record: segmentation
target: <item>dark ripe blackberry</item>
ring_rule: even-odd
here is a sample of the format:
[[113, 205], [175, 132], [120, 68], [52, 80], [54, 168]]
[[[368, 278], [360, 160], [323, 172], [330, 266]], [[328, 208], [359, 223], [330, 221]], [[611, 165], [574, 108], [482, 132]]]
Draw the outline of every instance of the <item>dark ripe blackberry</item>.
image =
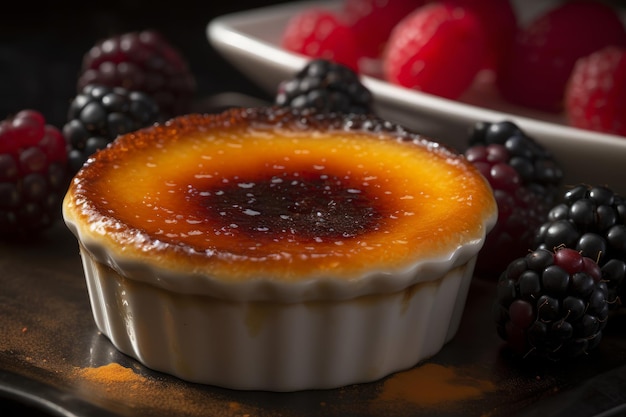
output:
[[508, 121], [494, 123], [480, 122], [475, 125], [469, 135], [469, 146], [465, 153], [466, 158], [478, 168], [492, 186], [498, 204], [499, 214], [497, 224], [488, 235], [484, 246], [479, 255], [476, 267], [477, 274], [496, 278], [512, 260], [523, 255], [533, 248], [535, 231], [545, 220], [549, 210], [558, 196], [563, 176], [561, 168], [550, 153], [513, 123]]
[[152, 30], [138, 32], [131, 32], [115, 36], [99, 41], [85, 54], [77, 85], [79, 92], [88, 84], [98, 84], [113, 87], [122, 87], [128, 90], [141, 91], [153, 97], [159, 106], [163, 119], [188, 113], [196, 88], [196, 83], [185, 59], [160, 33]]
[[491, 123], [487, 122], [479, 122], [474, 125], [469, 138], [469, 146], [498, 144], [504, 146], [509, 153], [509, 164], [516, 169], [521, 178], [521, 182], [535, 192], [544, 196], [551, 205], [559, 197], [563, 176], [563, 172], [554, 155], [521, 129], [513, 122], [505, 120], [500, 122]]
[[159, 109], [155, 100], [150, 96], [142, 92], [129, 90], [119, 87], [111, 87], [99, 85], [87, 85], [74, 99], [70, 105], [68, 113], [68, 120], [62, 129], [68, 145], [69, 168], [73, 174], [78, 171], [90, 156], [98, 150], [103, 148], [119, 135], [131, 132], [150, 125], [159, 120]]
[[555, 361], [574, 358], [590, 352], [599, 344], [609, 313], [608, 289], [598, 266], [592, 259], [583, 257], [576, 250], [562, 247], [554, 252], [543, 249], [538, 249], [511, 262], [509, 266], [499, 277], [497, 294], [494, 304], [494, 316], [497, 332], [515, 354], [525, 358], [541, 358]]
[[325, 113], [334, 112], [364, 114], [373, 114], [372, 106], [373, 98], [371, 93], [361, 82], [357, 74], [349, 68], [335, 62], [322, 59], [317, 59], [311, 61], [291, 79], [285, 80], [279, 85], [277, 94], [275, 98], [275, 104], [282, 107], [292, 107], [301, 109], [310, 108]]
[[32, 237], [32, 233], [38, 233], [46, 229], [61, 217], [61, 202], [68, 185], [66, 143], [60, 131], [52, 125], [48, 125], [40, 112], [32, 110], [22, 110], [13, 116], [0, 121], [0, 239], [7, 240]]
[[554, 206], [549, 212], [546, 220], [537, 230], [535, 237], [535, 247], [551, 250], [563, 246], [577, 250], [584, 256], [596, 260], [605, 273], [609, 292], [609, 301], [613, 307], [619, 306], [623, 291], [624, 271], [626, 260], [626, 201], [607, 186], [592, 186], [585, 184], [579, 184], [566, 191], [562, 196], [562, 202]]

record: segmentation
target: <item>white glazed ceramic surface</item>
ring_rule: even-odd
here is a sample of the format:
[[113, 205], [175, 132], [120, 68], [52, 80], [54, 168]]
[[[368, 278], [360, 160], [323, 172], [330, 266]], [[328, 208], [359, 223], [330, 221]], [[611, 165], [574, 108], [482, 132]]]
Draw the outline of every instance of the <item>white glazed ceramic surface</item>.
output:
[[135, 358], [149, 368], [167, 373], [188, 381], [244, 390], [292, 391], [310, 389], [325, 389], [377, 380], [393, 372], [409, 368], [438, 352], [458, 331], [475, 261], [475, 256], [432, 281], [420, 282], [398, 292], [360, 297], [345, 300], [284, 303], [261, 301], [231, 301], [201, 295], [181, 294], [146, 283], [128, 279], [97, 260], [82, 246], [81, 251], [93, 313], [98, 327], [120, 351]]
[[[467, 130], [477, 121], [497, 122], [505, 119], [513, 121], [556, 155], [564, 171], [566, 185], [575, 184], [580, 182], [609, 185], [621, 194], [626, 196], [626, 170], [623, 165], [626, 160], [626, 137], [587, 131], [566, 126], [562, 117], [535, 112], [508, 104], [499, 99], [490, 84], [479, 77], [474, 86], [458, 101], [449, 100], [393, 85], [371, 76], [363, 76], [363, 83], [374, 93], [376, 110], [381, 116], [462, 150], [466, 147]], [[271, 94], [275, 93], [280, 81], [290, 77], [305, 65], [306, 58], [283, 50], [278, 45], [282, 32], [288, 19], [300, 10], [314, 5], [331, 9], [339, 7], [340, 2], [330, 0], [296, 2], [237, 13], [216, 18], [207, 25], [207, 36], [212, 45], [239, 70]], [[521, 0], [514, 3], [523, 21], [550, 6], [550, 2]]]

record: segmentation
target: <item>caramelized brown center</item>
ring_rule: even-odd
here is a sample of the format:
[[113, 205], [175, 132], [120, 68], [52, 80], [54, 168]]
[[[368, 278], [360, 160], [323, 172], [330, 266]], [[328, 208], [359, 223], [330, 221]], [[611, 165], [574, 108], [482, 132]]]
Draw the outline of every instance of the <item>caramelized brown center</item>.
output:
[[190, 190], [190, 202], [199, 210], [203, 211], [206, 218], [219, 230], [228, 230], [232, 233], [243, 233], [253, 238], [277, 238], [286, 234], [295, 236], [299, 239], [310, 240], [345, 238], [350, 238], [379, 228], [379, 223], [384, 216], [379, 198], [360, 182], [356, 182], [353, 177], [307, 172], [294, 172], [286, 171], [276, 175], [261, 172], [253, 177], [225, 179], [221, 183], [195, 184]]

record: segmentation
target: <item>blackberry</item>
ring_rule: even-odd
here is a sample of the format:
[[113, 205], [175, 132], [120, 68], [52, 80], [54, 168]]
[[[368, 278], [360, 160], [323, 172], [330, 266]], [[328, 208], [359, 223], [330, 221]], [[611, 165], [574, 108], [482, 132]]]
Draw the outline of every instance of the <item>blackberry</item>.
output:
[[120, 87], [110, 87], [99, 85], [87, 85], [73, 100], [69, 107], [67, 123], [63, 126], [63, 133], [68, 143], [69, 170], [75, 174], [82, 166], [89, 156], [98, 150], [103, 148], [119, 135], [131, 132], [150, 125], [159, 120], [159, 109], [157, 104], [151, 96], [139, 91], [130, 91]]
[[471, 131], [468, 139], [469, 146], [465, 153], [466, 158], [478, 168], [492, 186], [499, 210], [497, 224], [487, 236], [484, 246], [479, 255], [476, 267], [477, 274], [493, 277], [497, 277], [513, 259], [522, 256], [534, 247], [535, 230], [546, 220], [548, 212], [558, 198], [563, 177], [563, 173], [554, 156], [514, 123], [510, 121], [503, 121], [494, 123], [478, 122]]
[[148, 30], [139, 32], [131, 32], [115, 36], [99, 41], [84, 55], [82, 65], [77, 84], [78, 92], [91, 83], [115, 87], [122, 87], [128, 90], [141, 91], [153, 97], [158, 104], [163, 118], [168, 118], [188, 112], [196, 89], [196, 81], [181, 53], [176, 49], [157, 31]]
[[616, 308], [620, 304], [620, 300], [623, 296], [624, 276], [626, 269], [626, 201], [607, 186], [593, 186], [586, 184], [578, 184], [564, 192], [560, 203], [553, 206], [549, 212], [546, 221], [538, 228], [535, 238], [535, 247], [550, 250], [556, 247], [564, 246], [579, 251], [582, 255], [596, 260], [605, 272], [605, 278], [608, 284], [610, 300]]
[[361, 82], [357, 73], [343, 65], [332, 61], [321, 59], [316, 59], [308, 62], [308, 64], [293, 77], [280, 83], [274, 104], [283, 107], [292, 107], [302, 109], [310, 108], [323, 113], [334, 112], [360, 114], [373, 114], [373, 97], [371, 93]]
[[499, 277], [496, 300], [494, 304], [494, 317], [498, 334], [505, 341], [514, 354], [527, 358], [533, 357], [558, 361], [558, 360], [575, 358], [591, 351], [598, 346], [602, 337], [602, 332], [608, 320], [609, 310], [607, 285], [602, 279], [602, 272], [595, 261], [570, 248], [561, 248], [554, 252], [543, 249], [537, 249], [511, 262], [506, 270]]
[[65, 193], [69, 178], [67, 174], [67, 157], [65, 141], [59, 129], [46, 123], [44, 116], [38, 111], [27, 109], [17, 113], [12, 117], [8, 117], [0, 122], [0, 238], [6, 240], [29, 237], [50, 227], [60, 216], [61, 201]]

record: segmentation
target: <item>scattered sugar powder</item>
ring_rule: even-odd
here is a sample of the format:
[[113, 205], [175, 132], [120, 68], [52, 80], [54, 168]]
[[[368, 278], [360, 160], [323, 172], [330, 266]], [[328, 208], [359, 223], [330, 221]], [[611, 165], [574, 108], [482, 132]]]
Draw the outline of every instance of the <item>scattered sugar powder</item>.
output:
[[427, 363], [407, 371], [396, 373], [383, 382], [382, 387], [375, 402], [382, 406], [400, 402], [422, 408], [440, 408], [453, 407], [461, 401], [479, 399], [489, 392], [496, 390], [496, 385], [490, 381], [476, 376], [471, 372], [464, 374], [461, 369], [437, 364]]
[[83, 397], [87, 397], [90, 402], [123, 415], [131, 414], [146, 415], [156, 414], [186, 416], [203, 416], [208, 414], [215, 417], [247, 417], [260, 416], [259, 408], [234, 401], [216, 393], [211, 393], [200, 385], [189, 384], [181, 381], [143, 376], [139, 372], [139, 368], [126, 367], [116, 363], [110, 363], [102, 366], [94, 367], [76, 368], [74, 372], [75, 377], [74, 381]]
[[136, 383], [145, 382], [146, 378], [136, 373], [130, 368], [125, 367], [115, 363], [112, 363], [98, 367], [82, 368], [78, 370], [78, 374], [87, 380], [97, 383], [106, 384], [104, 385], [119, 383]]

